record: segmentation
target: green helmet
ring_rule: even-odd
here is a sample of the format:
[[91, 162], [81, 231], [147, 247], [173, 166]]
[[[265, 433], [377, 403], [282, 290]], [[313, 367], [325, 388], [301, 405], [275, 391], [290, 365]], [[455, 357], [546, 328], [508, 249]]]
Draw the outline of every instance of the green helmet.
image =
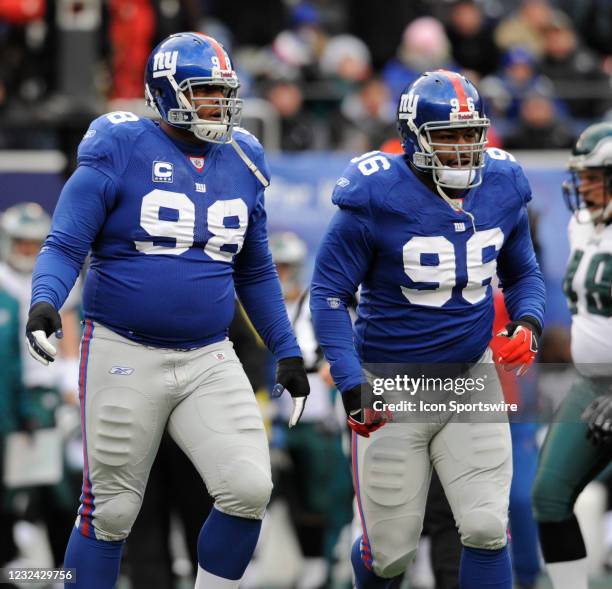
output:
[[[612, 122], [604, 122], [592, 125], [585, 129], [576, 142], [568, 162], [568, 169], [571, 175], [570, 179], [563, 183], [563, 191], [568, 207], [580, 218], [580, 211], [587, 211], [586, 220], [597, 222], [605, 221], [612, 217], [612, 200], [610, 196], [612, 189]], [[578, 172], [590, 169], [602, 170], [604, 174], [603, 188], [604, 192], [604, 205], [597, 210], [589, 209], [578, 191], [579, 185]]]
[[15, 241], [20, 240], [36, 241], [42, 244], [50, 230], [51, 224], [51, 218], [38, 203], [27, 202], [15, 205], [9, 208], [0, 215], [0, 254], [13, 268], [21, 272], [31, 272], [34, 266], [35, 259], [30, 256], [25, 256], [15, 251], [14, 246]]
[[272, 256], [275, 263], [289, 265], [302, 266], [305, 261], [307, 253], [307, 248], [305, 243], [294, 232], [280, 232], [269, 235], [269, 245]]

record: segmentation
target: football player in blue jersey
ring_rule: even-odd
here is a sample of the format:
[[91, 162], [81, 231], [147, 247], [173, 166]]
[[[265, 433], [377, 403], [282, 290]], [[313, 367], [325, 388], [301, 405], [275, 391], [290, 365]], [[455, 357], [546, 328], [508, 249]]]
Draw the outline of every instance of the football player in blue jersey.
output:
[[[510, 154], [498, 149], [486, 150], [487, 119], [476, 86], [460, 75], [442, 70], [423, 74], [406, 89], [399, 102], [398, 127], [405, 153], [393, 156], [373, 151], [353, 160], [336, 185], [331, 199], [339, 208], [328, 229], [316, 261], [311, 294], [311, 306], [316, 332], [342, 397], [353, 436], [354, 478], [364, 533], [353, 547], [352, 559], [357, 589], [383, 588], [404, 571], [415, 552], [422, 527], [424, 509], [432, 467], [436, 468], [457, 522], [463, 547], [460, 575], [461, 589], [512, 588], [506, 531], [512, 465], [510, 433], [505, 413], [494, 423], [460, 423], [447, 413], [433, 416], [437, 423], [388, 423], [387, 413], [374, 410], [371, 376], [363, 366], [384, 363], [453, 363], [468, 371], [478, 363], [491, 363], [492, 354], [488, 347], [494, 312], [490, 281], [498, 273], [511, 319], [502, 334], [496, 359], [521, 374], [534, 359], [543, 322], [545, 291], [529, 234], [526, 204], [532, 199], [529, 184], [521, 168]], [[354, 331], [346, 307], [361, 284], [361, 294]], [[493, 370], [486, 394], [502, 400], [501, 388]]]
[[153, 50], [145, 70], [145, 92], [148, 103], [160, 115], [160, 123], [125, 112], [114, 112], [97, 118], [86, 132], [78, 151], [78, 168], [65, 185], [54, 213], [52, 228], [36, 263], [32, 288], [32, 301], [26, 333], [31, 354], [43, 364], [54, 361], [55, 350], [47, 338], [62, 331], [59, 312], [90, 250], [92, 262], [84, 284], [84, 322], [79, 380], [84, 454], [84, 472], [81, 505], [66, 551], [65, 568], [76, 568], [76, 588], [111, 589], [117, 580], [122, 546], [139, 511], [149, 472], [165, 428], [196, 466], [216, 504], [203, 526], [198, 543], [197, 589], [228, 589], [238, 586], [255, 547], [272, 487], [267, 440], [252, 388], [227, 336], [236, 293], [265, 343], [278, 359], [276, 391], [286, 388], [295, 400], [290, 425], [298, 422], [309, 388], [301, 354], [289, 323], [278, 278], [268, 249], [264, 192], [270, 175], [258, 140], [239, 126], [241, 102], [237, 97], [239, 82], [226, 50], [211, 37], [193, 33], [171, 35]]

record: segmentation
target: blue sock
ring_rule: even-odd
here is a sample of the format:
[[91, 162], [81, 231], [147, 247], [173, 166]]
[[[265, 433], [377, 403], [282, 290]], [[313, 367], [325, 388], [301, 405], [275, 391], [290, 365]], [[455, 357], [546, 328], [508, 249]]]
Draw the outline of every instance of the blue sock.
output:
[[512, 589], [512, 576], [511, 565], [507, 546], [501, 549], [492, 550], [477, 549], [463, 546], [460, 567], [460, 589]]
[[355, 585], [356, 589], [386, 589], [389, 585], [392, 579], [385, 579], [376, 575], [369, 564], [366, 566], [364, 558], [371, 564], [371, 556], [369, 546], [365, 543], [362, 547], [362, 536], [360, 536], [353, 545], [351, 553], [351, 558], [355, 579]]
[[241, 579], [251, 559], [257, 543], [261, 527], [261, 520], [244, 518], [225, 514], [213, 508], [209, 516], [202, 527], [198, 540], [198, 563], [207, 572], [222, 578], [233, 580]]
[[64, 585], [68, 589], [114, 589], [119, 574], [122, 549], [124, 542], [120, 541], [111, 542], [98, 540], [83, 536], [75, 526], [72, 530], [65, 554], [64, 568], [76, 568], [76, 582]]
[[533, 516], [531, 498], [531, 492], [537, 469], [538, 449], [536, 438], [537, 425], [532, 423], [511, 423], [510, 427], [512, 439], [513, 463], [513, 474], [510, 492], [510, 505], [509, 514], [511, 535], [510, 550], [515, 581], [525, 586], [535, 585], [540, 571], [538, 528]]
[[526, 586], [535, 585], [540, 572], [540, 568], [537, 524], [535, 522], [530, 504], [523, 504], [521, 509], [515, 506], [513, 511], [513, 503], [511, 498], [510, 507], [510, 526], [512, 537], [510, 543], [511, 557], [515, 580], [519, 584]]

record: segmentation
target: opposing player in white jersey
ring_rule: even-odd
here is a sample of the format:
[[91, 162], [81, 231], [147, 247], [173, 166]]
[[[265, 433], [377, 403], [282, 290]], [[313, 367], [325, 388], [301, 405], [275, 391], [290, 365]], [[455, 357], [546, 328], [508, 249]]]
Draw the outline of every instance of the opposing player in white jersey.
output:
[[[0, 285], [20, 303], [21, 313], [22, 333], [25, 329], [31, 295], [32, 274], [37, 255], [51, 227], [51, 219], [41, 206], [32, 202], [25, 202], [10, 207], [0, 216]], [[59, 343], [60, 353], [57, 362], [46, 369], [29, 354], [24, 339], [22, 360], [24, 385], [26, 389], [57, 389], [76, 402], [78, 387], [78, 342], [79, 336], [77, 308], [79, 301], [79, 289], [74, 289], [64, 305], [62, 312], [63, 338]], [[55, 344], [55, 336], [50, 336]]]
[[[32, 290], [32, 274], [38, 253], [51, 227], [51, 219], [39, 204], [28, 202], [12, 206], [3, 213], [0, 220], [0, 242], [1, 246], [0, 265], [0, 282], [5, 290], [18, 300], [21, 309], [22, 333], [25, 329]], [[78, 318], [76, 308], [79, 303], [79, 294], [76, 288], [66, 302], [62, 310], [63, 338], [60, 343], [60, 354], [58, 362], [46, 369], [37, 362], [28, 354], [25, 339], [23, 343], [23, 372], [24, 386], [29, 389], [40, 387], [48, 389], [57, 389], [69, 396], [76, 395], [78, 388]]]
[[[72, 405], [78, 404], [78, 351], [80, 334], [78, 320], [79, 289], [75, 287], [62, 309], [63, 338], [59, 342], [58, 360], [50, 367], [45, 367], [31, 357], [24, 338], [20, 338], [21, 348], [22, 388], [20, 392], [21, 428], [31, 432], [43, 428], [53, 428], [58, 425], [57, 416], [65, 403]], [[24, 333], [30, 304], [32, 273], [37, 255], [50, 229], [51, 219], [41, 206], [32, 202], [24, 202], [10, 207], [0, 215], [0, 288], [12, 296], [19, 304], [20, 333]], [[64, 560], [65, 537], [73, 519], [73, 497], [69, 499], [65, 490], [69, 488], [68, 478], [63, 478], [54, 485], [38, 485], [26, 491], [33, 507], [32, 514], [34, 519], [45, 524], [54, 564], [58, 567]]]
[[84, 329], [79, 376], [84, 455], [83, 489], [79, 513], [66, 550], [65, 567], [76, 568], [76, 582], [66, 585], [72, 589], [112, 589], [118, 577], [122, 546], [138, 513], [153, 460], [166, 427], [199, 472], [216, 502], [199, 535], [197, 589], [237, 589], [255, 547], [272, 487], [267, 440], [253, 390], [227, 336], [237, 294], [253, 324], [277, 361], [277, 387], [290, 391], [294, 402], [291, 424], [298, 422], [309, 388], [302, 357], [288, 319], [278, 279], [268, 248], [264, 191], [270, 176], [261, 144], [239, 125], [242, 102], [237, 95], [240, 82], [227, 52], [215, 39], [199, 33], [179, 33], [166, 38], [150, 53], [145, 72], [145, 97], [162, 120], [143, 119], [130, 112], [113, 112], [94, 120], [79, 146], [77, 169], [65, 185], [55, 211], [51, 230], [35, 266], [31, 306], [26, 332], [31, 353], [44, 364], [54, 360], [54, 349], [47, 339], [62, 325], [58, 313], [90, 249], [92, 261], [84, 285]]
[[[306, 243], [293, 232], [286, 231], [270, 234], [270, 249], [278, 272], [289, 317], [292, 323], [298, 343], [303, 354], [311, 390], [311, 396], [302, 416], [301, 423], [326, 422], [333, 418], [334, 411], [328, 386], [319, 373], [319, 369], [324, 361], [323, 354], [315, 335], [309, 307], [309, 291], [304, 289], [304, 268], [308, 251]], [[280, 401], [280, 407], [284, 417], [289, 419], [292, 408], [288, 398], [282, 397]]]
[[612, 122], [591, 125], [579, 137], [569, 161], [570, 180], [563, 185], [567, 202], [574, 214], [569, 224], [569, 236], [571, 251], [563, 286], [572, 313], [571, 344], [572, 359], [581, 378], [574, 385], [555, 416], [542, 449], [533, 495], [534, 514], [539, 525], [541, 546], [554, 589], [587, 589], [586, 547], [579, 526], [573, 511], [575, 500], [584, 487], [606, 467], [612, 457]]
[[[325, 362], [313, 328], [309, 305], [309, 292], [305, 289], [304, 274], [308, 250], [305, 242], [296, 234], [289, 230], [270, 234], [270, 248], [279, 276], [287, 309], [303, 356], [311, 391], [308, 403], [297, 427], [286, 432], [285, 449], [291, 459], [291, 469], [287, 473], [285, 487], [290, 489], [287, 494], [289, 502], [291, 520], [295, 527], [303, 558], [297, 583], [297, 589], [313, 589], [325, 586], [329, 574], [325, 551], [333, 523], [328, 515], [332, 512], [338, 513], [343, 508], [335, 503], [338, 494], [331, 487], [337, 488], [343, 474], [337, 463], [337, 445], [339, 441], [339, 429], [335, 418], [330, 387], [321, 376], [320, 369]], [[291, 404], [288, 398], [282, 396], [279, 400], [279, 413], [282, 420], [286, 420], [291, 412]]]

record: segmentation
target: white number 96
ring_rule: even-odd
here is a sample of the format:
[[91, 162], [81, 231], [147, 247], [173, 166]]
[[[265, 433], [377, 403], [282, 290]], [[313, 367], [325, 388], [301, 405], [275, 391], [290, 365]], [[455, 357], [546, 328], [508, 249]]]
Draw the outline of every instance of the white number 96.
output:
[[368, 176], [377, 172], [381, 169], [386, 170], [390, 168], [390, 161], [383, 155], [376, 151], [372, 151], [355, 158], [351, 159], [352, 164], [358, 162], [358, 168], [364, 176]]
[[[451, 299], [453, 289], [457, 282], [457, 267], [455, 249], [451, 241], [443, 236], [414, 236], [403, 246], [403, 256], [404, 272], [413, 282], [428, 286], [420, 289], [401, 286], [402, 293], [410, 303], [433, 307], [441, 307]], [[484, 256], [485, 249], [492, 248], [497, 252], [501, 249], [505, 236], [499, 227], [475, 233], [466, 241], [467, 284], [462, 288], [461, 297], [472, 305], [484, 299], [489, 284], [496, 271], [497, 264], [496, 255], [485, 263]], [[424, 256], [429, 256], [430, 263], [424, 263]]]

